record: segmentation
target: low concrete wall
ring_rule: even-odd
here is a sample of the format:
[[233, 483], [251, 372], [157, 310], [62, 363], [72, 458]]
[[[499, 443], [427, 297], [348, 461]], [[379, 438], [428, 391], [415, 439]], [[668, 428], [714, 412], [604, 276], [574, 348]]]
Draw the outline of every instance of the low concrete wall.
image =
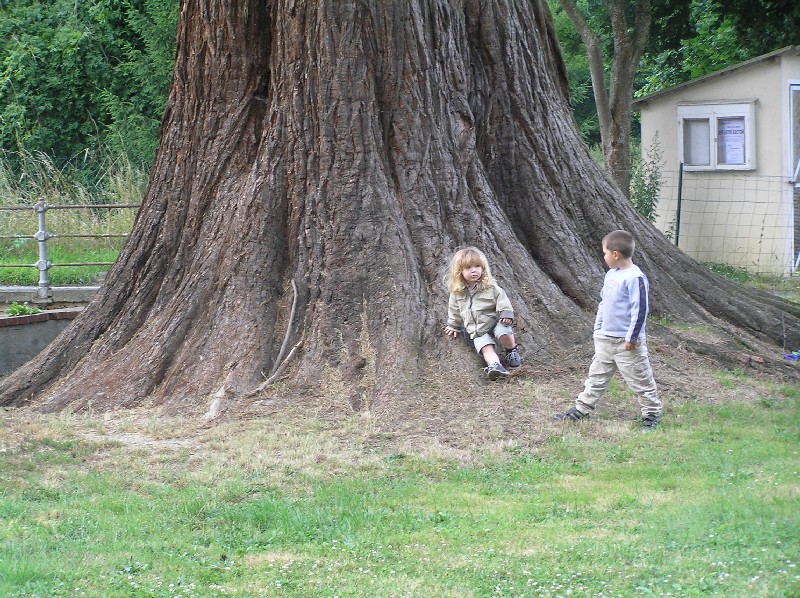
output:
[[[99, 289], [99, 286], [64, 286], [62, 287], [51, 287], [52, 301], [56, 303], [88, 303]], [[21, 303], [26, 302], [36, 302], [38, 297], [38, 287], [34, 286], [0, 286], [0, 303], [4, 303], [9, 304], [14, 301]]]
[[45, 347], [62, 331], [67, 327], [83, 308], [79, 307], [43, 311], [37, 314], [22, 316], [0, 316], [0, 375], [7, 375], [24, 364], [36, 355]]

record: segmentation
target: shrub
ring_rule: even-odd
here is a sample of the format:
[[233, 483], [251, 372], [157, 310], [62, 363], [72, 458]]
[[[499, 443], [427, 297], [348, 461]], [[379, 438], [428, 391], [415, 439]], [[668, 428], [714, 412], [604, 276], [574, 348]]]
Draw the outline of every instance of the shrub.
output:
[[[661, 170], [663, 165], [662, 152], [657, 132], [650, 147], [646, 150], [646, 156], [634, 158], [632, 165], [630, 196], [631, 201], [637, 210], [641, 214], [651, 222], [655, 222], [660, 189], [662, 183]], [[634, 157], [639, 153], [633, 152]]]
[[6, 315], [13, 316], [32, 315], [40, 312], [41, 310], [35, 307], [30, 306], [28, 302], [21, 304], [15, 301], [11, 303], [9, 307], [5, 311]]

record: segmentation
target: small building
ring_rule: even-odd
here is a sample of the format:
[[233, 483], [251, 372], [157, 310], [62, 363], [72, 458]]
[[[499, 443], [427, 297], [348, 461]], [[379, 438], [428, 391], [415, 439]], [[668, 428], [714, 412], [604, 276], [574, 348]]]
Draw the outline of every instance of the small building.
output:
[[754, 273], [784, 275], [794, 272], [800, 263], [800, 94], [800, 46], [790, 46], [719, 71], [635, 100], [633, 108], [641, 114], [642, 159], [660, 162], [662, 178], [656, 225], [696, 261], [724, 264]]

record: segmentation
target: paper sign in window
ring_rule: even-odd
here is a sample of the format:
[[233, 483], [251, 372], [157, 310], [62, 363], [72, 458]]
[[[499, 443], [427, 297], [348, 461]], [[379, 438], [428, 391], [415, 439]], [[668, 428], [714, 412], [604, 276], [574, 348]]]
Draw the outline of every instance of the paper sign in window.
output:
[[745, 164], [745, 121], [744, 117], [727, 117], [717, 119], [717, 163], [722, 164], [741, 165]]

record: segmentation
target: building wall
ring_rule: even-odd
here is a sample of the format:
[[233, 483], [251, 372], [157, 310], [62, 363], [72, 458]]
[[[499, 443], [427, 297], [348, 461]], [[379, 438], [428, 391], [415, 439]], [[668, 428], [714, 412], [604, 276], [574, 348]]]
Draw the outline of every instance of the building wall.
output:
[[753, 273], [773, 275], [785, 275], [791, 272], [793, 264], [793, 211], [791, 191], [785, 177], [748, 175], [740, 172], [723, 177], [705, 175], [710, 173], [684, 173], [680, 205], [680, 220], [678, 220], [678, 172], [662, 172], [663, 180], [658, 207], [657, 227], [674, 240], [678, 232], [678, 246], [697, 261], [727, 264]]
[[768, 60], [658, 96], [641, 107], [643, 156], [657, 137], [663, 161], [662, 172], [665, 182], [661, 190], [656, 225], [674, 239], [677, 222], [679, 154], [678, 105], [682, 103], [733, 101], [749, 102], [754, 100], [756, 169], [745, 171], [683, 172], [679, 246], [697, 261], [724, 263], [753, 272], [768, 274], [789, 274], [793, 265], [793, 193], [788, 181], [789, 130], [787, 126], [788, 100], [788, 80], [800, 78], [800, 57], [784, 56]]

